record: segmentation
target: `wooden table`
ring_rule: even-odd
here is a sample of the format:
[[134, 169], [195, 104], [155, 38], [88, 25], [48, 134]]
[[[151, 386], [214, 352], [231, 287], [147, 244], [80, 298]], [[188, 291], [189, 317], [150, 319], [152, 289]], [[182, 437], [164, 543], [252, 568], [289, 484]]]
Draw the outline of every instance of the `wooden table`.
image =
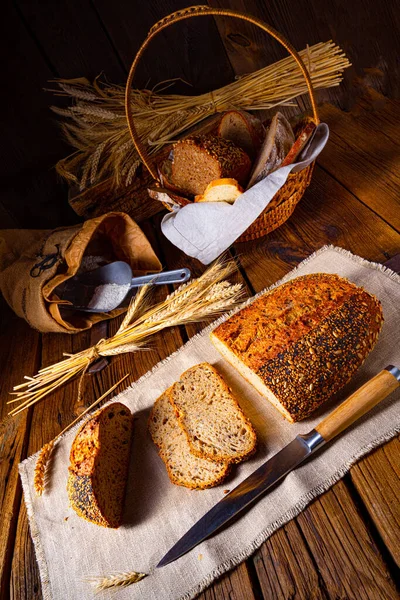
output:
[[[223, 577], [201, 595], [202, 599], [248, 600], [261, 598], [393, 599], [397, 597], [395, 581], [400, 558], [400, 443], [394, 439], [360, 461], [342, 480], [313, 502], [298, 516], [271, 536], [251, 558]], [[399, 104], [367, 89], [349, 114], [329, 104], [321, 106], [321, 117], [331, 127], [331, 138], [316, 167], [311, 185], [289, 222], [265, 238], [246, 244], [237, 244], [231, 251], [239, 266], [237, 277], [254, 293], [275, 282], [315, 250], [326, 244], [335, 244], [373, 261], [386, 262], [400, 251]], [[1, 524], [0, 529], [1, 596], [19, 600], [41, 598], [41, 587], [18, 474], [18, 462], [37, 451], [124, 374], [130, 370], [132, 382], [184, 343], [199, 327], [173, 328], [156, 337], [152, 350], [115, 357], [107, 368], [95, 375], [86, 376], [83, 400], [77, 404], [77, 381], [73, 382], [30, 410], [13, 419], [6, 416], [8, 392], [27, 375], [33, 375], [39, 368], [62, 359], [62, 352], [77, 352], [116, 331], [120, 320], [98, 325], [89, 332], [74, 336], [49, 334], [40, 335], [3, 305], [0, 335], [1, 378], [0, 471]], [[143, 223], [143, 228], [167, 268], [189, 266], [195, 274], [202, 271], [201, 265], [181, 254], [160, 235], [159, 214]], [[160, 288], [157, 293], [160, 298], [166, 292]]]

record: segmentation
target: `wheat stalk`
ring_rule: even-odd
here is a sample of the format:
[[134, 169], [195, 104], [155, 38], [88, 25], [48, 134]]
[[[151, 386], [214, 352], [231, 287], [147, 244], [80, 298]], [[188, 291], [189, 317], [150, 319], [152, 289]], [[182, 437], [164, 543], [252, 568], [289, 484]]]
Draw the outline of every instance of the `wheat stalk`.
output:
[[109, 575], [110, 576], [102, 576], [89, 578], [88, 580], [94, 587], [96, 592], [100, 592], [108, 589], [117, 588], [124, 588], [129, 586], [140, 581], [147, 576], [147, 574], [134, 571], [128, 572], [121, 572]]
[[[307, 91], [305, 80], [293, 57], [288, 57], [253, 73], [241, 76], [231, 83], [210, 93], [194, 96], [163, 94], [158, 91], [132, 89], [131, 94], [131, 107], [138, 135], [150, 154], [158, 152], [163, 146], [206, 118], [216, 113], [235, 108], [252, 111], [270, 109], [279, 105], [293, 105], [293, 100]], [[79, 184], [82, 190], [89, 182], [93, 184], [109, 177], [113, 178], [115, 186], [129, 185], [133, 179], [139, 160], [128, 130], [125, 112], [125, 90], [123, 86], [75, 81], [58, 80], [58, 95], [68, 95], [76, 103], [67, 109], [53, 108], [56, 113], [67, 118], [62, 127], [65, 136], [76, 152], [57, 163], [57, 171], [62, 177]], [[341, 48], [330, 41], [307, 47], [299, 53], [309, 72], [315, 90], [339, 85], [343, 77], [343, 71], [351, 65]]]
[[151, 336], [167, 328], [203, 320], [217, 315], [235, 306], [239, 301], [243, 293], [242, 284], [232, 284], [224, 280], [237, 267], [233, 261], [227, 262], [217, 261], [198, 278], [182, 285], [157, 305], [149, 306], [147, 288], [143, 287], [134, 298], [122, 323], [115, 335], [110, 338], [101, 340], [94, 346], [75, 354], [66, 354], [64, 360], [41, 369], [34, 377], [27, 377], [24, 383], [14, 386], [13, 397], [7, 404], [20, 403], [9, 412], [14, 416], [33, 405], [75, 377], [80, 376], [79, 391], [82, 387], [83, 377], [91, 363], [100, 356], [107, 356], [136, 351], [142, 347]]
[[39, 454], [34, 471], [34, 488], [38, 496], [42, 495], [45, 488], [48, 463], [54, 446], [56, 441], [86, 414], [92, 410], [97, 405], [109, 394], [125, 380], [130, 375], [128, 373], [109, 389], [99, 398], [95, 401], [51, 441], [44, 445]]

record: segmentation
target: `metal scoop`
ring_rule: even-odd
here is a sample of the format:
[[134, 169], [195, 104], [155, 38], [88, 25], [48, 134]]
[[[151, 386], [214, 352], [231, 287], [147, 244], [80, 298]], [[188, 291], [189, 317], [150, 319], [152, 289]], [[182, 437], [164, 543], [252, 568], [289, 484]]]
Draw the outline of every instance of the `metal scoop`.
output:
[[62, 308], [78, 310], [86, 312], [109, 312], [119, 307], [127, 306], [133, 294], [131, 290], [148, 284], [157, 285], [186, 282], [191, 276], [190, 270], [186, 268], [138, 277], [132, 277], [132, 270], [126, 262], [116, 261], [85, 273], [74, 276], [56, 289], [57, 294], [61, 300], [70, 302]]

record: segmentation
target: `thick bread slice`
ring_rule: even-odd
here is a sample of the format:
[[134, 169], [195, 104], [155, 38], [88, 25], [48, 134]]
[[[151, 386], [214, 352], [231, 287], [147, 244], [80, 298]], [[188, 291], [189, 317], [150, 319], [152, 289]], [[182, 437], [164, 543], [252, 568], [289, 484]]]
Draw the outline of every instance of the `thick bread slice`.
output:
[[201, 363], [185, 371], [177, 382], [167, 391], [170, 401], [176, 412], [181, 426], [187, 437], [192, 453], [200, 457], [205, 457], [215, 461], [239, 462], [252, 454], [256, 448], [256, 434], [251, 424], [245, 416], [223, 379], [209, 363]]
[[291, 422], [303, 420], [341, 389], [350, 379], [376, 343], [383, 320], [380, 302], [372, 295], [343, 278], [333, 274], [317, 273], [296, 278], [261, 296], [220, 325], [211, 334], [211, 340], [224, 357], [263, 395]]
[[115, 402], [95, 413], [92, 418], [85, 422], [79, 430], [71, 446], [69, 473], [67, 488], [70, 504], [77, 514], [90, 522], [106, 527], [116, 528], [121, 525], [129, 462], [133, 420], [132, 414], [124, 404]]
[[271, 121], [265, 139], [258, 156], [253, 166], [249, 182], [247, 188], [248, 189], [266, 177], [275, 170], [279, 168], [295, 141], [294, 134], [291, 126], [282, 113], [278, 112]]
[[170, 480], [175, 484], [194, 489], [203, 489], [215, 486], [222, 482], [229, 471], [229, 463], [212, 461], [208, 459], [198, 457], [191, 453], [189, 444], [186, 436], [179, 424], [177, 417], [166, 392], [156, 400], [150, 414], [148, 427], [153, 440], [158, 448], [159, 454], [165, 464]]
[[206, 187], [204, 194], [195, 196], [195, 202], [226, 202], [233, 204], [238, 197], [243, 193], [243, 189], [234, 178], [221, 178], [213, 181]]
[[173, 159], [171, 165], [171, 175], [169, 182], [187, 196], [203, 194], [208, 184], [215, 179], [224, 178], [234, 178], [242, 185], [246, 185], [251, 168], [251, 162], [247, 154], [240, 148], [230, 141], [217, 136], [196, 135], [188, 137], [175, 143], [173, 147]]

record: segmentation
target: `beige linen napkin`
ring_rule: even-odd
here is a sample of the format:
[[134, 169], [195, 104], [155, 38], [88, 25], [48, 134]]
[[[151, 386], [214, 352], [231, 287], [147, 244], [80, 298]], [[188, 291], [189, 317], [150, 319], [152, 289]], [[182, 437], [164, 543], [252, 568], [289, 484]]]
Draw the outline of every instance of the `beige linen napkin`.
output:
[[[400, 277], [391, 271], [335, 247], [325, 247], [303, 262], [281, 281], [285, 281], [300, 275], [317, 272], [337, 273], [362, 286], [382, 301], [385, 322], [378, 343], [362, 367], [334, 404], [330, 403], [314, 417], [291, 425], [237, 373], [218, 353], [209, 340], [209, 333], [216, 322], [118, 396], [137, 416], [127, 494], [125, 524], [117, 530], [105, 529], [82, 520], [69, 508], [66, 487], [69, 452], [76, 429], [67, 433], [57, 445], [52, 468], [51, 483], [47, 492], [40, 499], [34, 495], [33, 478], [36, 455], [21, 463], [20, 472], [45, 599], [82, 600], [95, 597], [87, 577], [134, 570], [150, 574], [140, 582], [114, 593], [102, 592], [100, 598], [171, 600], [192, 598], [219, 576], [251, 555], [275, 530], [295, 516], [314, 498], [339, 480], [360, 457], [396, 434], [400, 430], [399, 389], [306, 463], [288, 475], [282, 483], [261, 499], [234, 523], [170, 565], [154, 570], [155, 566], [171, 546], [208, 510], [223, 497], [225, 489], [232, 489], [263, 462], [300, 433], [308, 432], [338, 403], [388, 364], [400, 365], [399, 336], [400, 308]], [[193, 491], [170, 483], [164, 466], [147, 432], [148, 412], [154, 401], [184, 370], [201, 361], [208, 361], [218, 368], [229, 383], [258, 432], [260, 446], [256, 455], [233, 470], [231, 478], [216, 489]]]

